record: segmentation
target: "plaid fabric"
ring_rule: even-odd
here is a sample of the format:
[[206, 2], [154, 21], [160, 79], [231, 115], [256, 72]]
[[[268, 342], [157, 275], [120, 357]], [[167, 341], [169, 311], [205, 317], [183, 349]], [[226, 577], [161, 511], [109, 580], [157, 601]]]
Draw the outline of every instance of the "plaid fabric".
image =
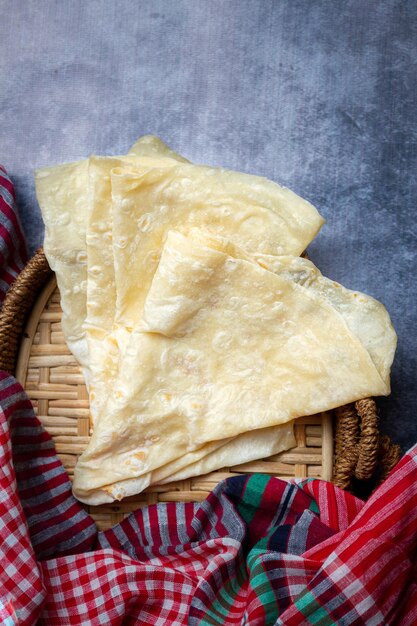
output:
[[99, 534], [92, 520], [72, 496], [69, 480], [56, 456], [53, 443], [33, 413], [30, 402], [16, 380], [3, 372], [0, 376], [1, 487], [0, 518], [0, 614], [3, 624], [78, 625], [188, 624], [192, 625], [235, 624], [259, 625], [298, 624], [411, 625], [417, 623], [416, 547], [417, 539], [417, 446], [412, 449], [367, 504], [323, 481], [309, 479], [288, 483], [262, 474], [237, 477], [221, 482], [203, 503], [158, 504], [138, 510], [116, 527]]
[[20, 224], [16, 207], [14, 187], [4, 168], [0, 164], [0, 306], [4, 298], [7, 290], [24, 266], [27, 261], [27, 254], [25, 241]]
[[[99, 534], [92, 519], [72, 496], [70, 482], [55, 452], [53, 442], [33, 413], [32, 406], [18, 383], [9, 375], [0, 371], [0, 622], [4, 625], [92, 626], [167, 625], [308, 625], [325, 626], [329, 624], [415, 626], [417, 617], [417, 446], [411, 449], [386, 481], [366, 504], [326, 482], [310, 479], [288, 483], [263, 475], [240, 476], [222, 482], [203, 503], [156, 504], [137, 511], [111, 530]], [[0, 169], [0, 300], [26, 260], [25, 246], [16, 213], [13, 188], [4, 170]]]

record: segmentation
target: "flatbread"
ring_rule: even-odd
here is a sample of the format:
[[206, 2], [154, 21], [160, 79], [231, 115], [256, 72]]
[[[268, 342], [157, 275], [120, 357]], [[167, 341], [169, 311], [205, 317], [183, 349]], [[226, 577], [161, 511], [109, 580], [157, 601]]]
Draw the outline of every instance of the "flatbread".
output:
[[[68, 344], [78, 361], [82, 364], [84, 376], [89, 387], [91, 416], [92, 422], [100, 412], [102, 403], [106, 402], [109, 385], [116, 375], [119, 361], [117, 347], [108, 336], [113, 324], [115, 308], [115, 287], [112, 248], [112, 215], [110, 177], [111, 169], [128, 164], [133, 167], [141, 163], [149, 166], [168, 166], [174, 159], [183, 162], [188, 161], [172, 151], [158, 138], [149, 136], [139, 139], [129, 152], [129, 157], [104, 157], [92, 156], [88, 160], [40, 170], [36, 174], [38, 197], [46, 226], [45, 251], [51, 266], [56, 272], [61, 294], [61, 303], [64, 311], [63, 322], [64, 332]], [[207, 468], [216, 467], [218, 462], [210, 453], [229, 442], [227, 449], [243, 462], [251, 460], [256, 452], [249, 452], [246, 442], [242, 447], [237, 441], [231, 439], [204, 445], [197, 451], [178, 460], [159, 474], [163, 477], [204, 457], [207, 461]], [[294, 444], [292, 429], [278, 429], [275, 436], [267, 432], [254, 433], [253, 448], [261, 456], [276, 453]]]
[[[89, 204], [86, 225], [87, 281], [86, 306], [82, 328], [87, 341], [89, 360], [89, 389], [91, 420], [93, 425], [100, 412], [102, 403], [106, 402], [108, 384], [116, 375], [120, 355], [117, 346], [109, 335], [113, 329], [116, 306], [116, 285], [115, 281], [112, 231], [113, 225], [113, 216], [110, 173], [115, 167], [141, 165], [148, 167], [169, 167], [178, 162], [165, 155], [158, 157], [154, 149], [150, 156], [139, 154], [139, 142], [136, 143], [136, 153], [121, 157], [107, 157], [91, 156], [88, 162], [88, 178]], [[166, 152], [171, 152], [168, 148]]]
[[[35, 173], [35, 183], [37, 196], [45, 226], [44, 251], [50, 266], [55, 272], [60, 293], [63, 312], [62, 321], [62, 328], [68, 347], [82, 367], [85, 378], [89, 381], [89, 357], [87, 340], [84, 325], [87, 313], [87, 252], [86, 235], [92, 199], [90, 195], [93, 191], [89, 176], [94, 170], [94, 164], [90, 172], [90, 161], [86, 160], [38, 169]], [[116, 164], [120, 166], [124, 163], [134, 164], [138, 162], [135, 157], [150, 157], [149, 163], [157, 163], [156, 159], [175, 159], [182, 162], [187, 160], [175, 153], [158, 138], [150, 136], [141, 137], [132, 147], [130, 157], [116, 157]], [[105, 186], [105, 180], [96, 180], [93, 186], [97, 187], [96, 191], [100, 196], [100, 188]]]
[[165, 467], [152, 473], [152, 483], [164, 484], [197, 476], [207, 474], [224, 467], [236, 466], [256, 460], [270, 457], [296, 446], [293, 421], [285, 424], [268, 428], [255, 430], [241, 434], [231, 440], [225, 440], [225, 443], [216, 449], [172, 474], [173, 464], [169, 464], [169, 475]]
[[[207, 189], [199, 188], [197, 210], [175, 191], [190, 175], [195, 177], [194, 185], [200, 185], [202, 168], [191, 166], [184, 171], [177, 168], [174, 177], [170, 177], [172, 189], [168, 199], [165, 182], [161, 182], [165, 189], [159, 199], [164, 198], [162, 205], [143, 197], [143, 192], [133, 196], [129, 176], [133, 177], [137, 189], [137, 178], [143, 179], [143, 171], [155, 173], [156, 167], [145, 167], [143, 158], [141, 166], [132, 167], [125, 161], [124, 168], [115, 169], [116, 160], [102, 159], [101, 163], [107, 168], [99, 174], [99, 188], [104, 189], [102, 180], [105, 176], [105, 198], [102, 193], [100, 203], [109, 207], [107, 172], [112, 168], [113, 214], [113, 234], [118, 302], [126, 296], [131, 300], [135, 299], [136, 317], [141, 315], [141, 305], [151, 282], [161, 250], [146, 256], [146, 245], [150, 240], [152, 246], [156, 246], [155, 228], [148, 229], [146, 224], [151, 212], [143, 213], [144, 207], [152, 212], [158, 222], [158, 210], [163, 217], [159, 234], [159, 245], [162, 246], [167, 229], [172, 224], [187, 231], [190, 223], [203, 223], [216, 232], [226, 232], [242, 244], [240, 234], [232, 232], [238, 218], [238, 201], [232, 199], [232, 218], [223, 218], [219, 224], [217, 205], [209, 206], [213, 202]], [[124, 312], [119, 311], [119, 305], [116, 311], [116, 329], [107, 342], [102, 342], [94, 352], [97, 357], [93, 384], [90, 390], [94, 421], [99, 418], [100, 408], [96, 406], [98, 399], [106, 396], [105, 392], [117, 373], [119, 355], [123, 355], [132, 327]], [[241, 195], [247, 193], [246, 202], [252, 202], [255, 184], [265, 188], [261, 197], [264, 204], [284, 214], [288, 213], [287, 202], [296, 216], [295, 223], [301, 213], [300, 204], [310, 221], [314, 217], [320, 226], [323, 221], [315, 209], [292, 193], [262, 179], [205, 167], [205, 177], [231, 178], [231, 183], [241, 188]], [[183, 158], [164, 147], [157, 139], [144, 137], [136, 143], [134, 151], [142, 156], [159, 153], [171, 158]], [[205, 457], [209, 467], [216, 467], [218, 462], [215, 456], [209, 462], [207, 455], [226, 442], [220, 442], [205, 445], [193, 453], [195, 457]], [[255, 435], [258, 454], [266, 456], [271, 448], [271, 437], [264, 431]], [[263, 240], [269, 237], [269, 223], [263, 228], [259, 224], [255, 249], [272, 249], [263, 247]], [[253, 453], [248, 457], [247, 446], [237, 442], [229, 444], [238, 456], [241, 449], [241, 462], [253, 459]], [[113, 280], [104, 266], [105, 272], [101, 271], [102, 284], [95, 290], [99, 297], [106, 283], [111, 285]], [[102, 254], [107, 248], [102, 228], [98, 237], [96, 228], [97, 251]], [[287, 434], [284, 438], [273, 438], [275, 448], [282, 450], [283, 442], [291, 440]], [[102, 335], [97, 329], [98, 321], [89, 333], [95, 340]], [[107, 301], [103, 305], [103, 317], [113, 309], [113, 304]], [[126, 215], [126, 201], [129, 196], [135, 209]], [[175, 467], [188, 463], [185, 456], [181, 461], [177, 459]], [[280, 235], [281, 239], [288, 231], [287, 227]], [[96, 273], [101, 264], [94, 264]], [[103, 225], [103, 210], [99, 221]], [[111, 221], [108, 215], [107, 223], [109, 229]], [[285, 206], [281, 206], [283, 202], [281, 195], [285, 198]], [[115, 192], [115, 179], [119, 184]], [[160, 167], [158, 173], [164, 179]], [[206, 204], [210, 209], [205, 212]], [[299, 229], [307, 228], [305, 224]], [[121, 181], [119, 173], [124, 177]]]
[[81, 161], [38, 170], [35, 174], [36, 191], [45, 226], [44, 251], [51, 268], [55, 272], [61, 297], [62, 317], [62, 328], [68, 346], [83, 369], [84, 376], [88, 379], [88, 369], [89, 365], [88, 350], [83, 323], [86, 315], [87, 259], [85, 237], [89, 204], [88, 187], [88, 161]]
[[339, 313], [318, 295], [252, 262], [240, 259], [187, 238], [176, 232], [169, 232], [161, 259], [145, 301], [142, 318], [131, 335], [107, 411], [99, 420], [89, 445], [75, 468], [74, 491], [79, 499], [92, 503], [107, 502], [136, 493], [141, 487], [141, 477], [208, 442], [236, 436], [242, 433], [285, 423], [300, 416], [319, 413], [370, 395], [386, 395], [389, 391], [365, 348], [351, 331]]
[[151, 157], [156, 156], [157, 158], [164, 157], [173, 159], [178, 162], [189, 163], [187, 159], [174, 151], [159, 138], [152, 135], [146, 135], [141, 137], [140, 137], [130, 149], [128, 153], [130, 155], [147, 156]]
[[226, 237], [241, 246], [249, 253], [286, 254], [300, 254], [315, 236], [322, 225], [324, 220], [313, 206], [289, 190], [263, 178], [217, 168], [181, 164], [171, 168], [115, 168], [111, 175], [114, 220], [113, 229], [115, 271], [117, 289], [116, 322], [121, 330], [121, 351], [123, 347], [123, 329], [130, 331], [140, 318], [146, 296], [158, 263], [165, 236], [170, 228], [186, 234], [194, 227], [201, 228], [213, 234]]
[[[116, 299], [116, 290], [112, 249], [112, 231], [113, 215], [111, 194], [110, 173], [112, 169], [128, 164], [132, 166], [143, 164], [148, 166], [169, 167], [175, 164], [174, 158], [182, 159], [177, 154], [165, 147], [161, 141], [151, 137], [144, 137], [135, 144], [136, 151], [133, 158], [102, 157], [92, 156], [89, 160], [89, 181], [90, 205], [86, 234], [88, 267], [87, 298], [87, 316], [84, 324], [89, 349], [90, 383], [89, 397], [92, 423], [96, 421], [106, 406], [108, 390], [117, 375], [120, 356], [118, 346], [110, 334], [113, 327]], [[161, 480], [176, 480], [176, 471], [182, 476], [187, 475], [191, 472], [216, 469], [226, 454], [240, 463], [248, 462], [256, 458], [270, 456], [295, 445], [292, 425], [254, 432], [250, 446], [246, 434], [234, 438], [209, 443], [167, 465], [158, 472], [143, 478], [145, 484]], [[220, 454], [213, 453], [221, 447]]]
[[[188, 165], [163, 170], [143, 167], [114, 169], [111, 174], [113, 205], [113, 237], [117, 298], [114, 339], [120, 355], [124, 353], [133, 326], [142, 314], [143, 304], [157, 266], [166, 233], [172, 227], [185, 233], [196, 226], [203, 226], [211, 232], [223, 234], [254, 251], [274, 251], [283, 249], [296, 252], [304, 248], [324, 222], [316, 209], [290, 191], [262, 178], [219, 169]], [[206, 458], [207, 468], [218, 468], [218, 461], [213, 449], [214, 443], [204, 445], [193, 454]], [[271, 438], [264, 431], [255, 435], [258, 454], [266, 456], [271, 447]], [[236, 441], [228, 445], [243, 462], [249, 460], [247, 446]], [[284, 439], [289, 442], [287, 435], [279, 445], [281, 450]], [[225, 444], [219, 441], [217, 447]], [[277, 249], [277, 240], [281, 243]], [[107, 381], [102, 385], [108, 387]]]
[[[85, 161], [37, 171], [37, 191], [46, 224], [45, 252], [56, 274], [61, 291], [63, 311], [63, 329], [69, 346], [83, 367], [87, 385], [91, 380], [91, 367], [94, 374], [90, 394], [93, 415], [101, 413], [101, 400], [107, 401], [108, 388], [117, 377], [120, 353], [128, 344], [131, 332], [141, 315], [167, 230], [174, 227], [198, 240], [196, 226], [207, 230], [200, 235], [200, 242], [238, 259], [253, 263], [254, 259], [264, 267], [316, 293], [333, 307], [368, 352], [385, 385], [389, 390], [389, 370], [395, 348], [395, 335], [385, 309], [373, 299], [345, 289], [325, 278], [308, 262], [293, 256], [277, 256], [268, 252], [283, 252], [283, 245], [271, 249], [270, 224], [261, 215], [262, 211], [275, 211], [286, 227], [281, 229], [290, 241], [305, 237], [315, 218], [319, 228], [322, 220], [313, 207], [290, 192], [281, 189], [285, 197], [277, 200], [277, 186], [265, 180], [219, 169], [194, 166], [191, 174], [177, 165], [179, 174], [171, 180], [160, 171], [187, 161], [155, 137], [142, 137], [132, 148], [129, 157], [93, 157]], [[127, 478], [127, 487], [133, 494], [152, 482], [173, 480], [211, 471], [225, 464], [244, 462], [274, 454], [295, 444], [290, 424], [263, 428], [197, 444], [178, 457], [136, 478]], [[134, 296], [131, 310], [136, 315], [129, 320], [117, 305], [123, 300], [123, 281], [118, 297], [112, 257], [113, 229], [113, 210], [119, 216], [120, 205], [125, 207], [134, 199], [134, 210], [129, 211], [124, 230], [131, 234], [139, 227], [132, 251], [143, 259], [149, 270], [144, 280], [131, 284]], [[123, 277], [123, 246], [116, 245], [116, 273]], [[143, 242], [153, 242], [159, 238], [160, 250], [151, 249], [144, 257]], [[249, 209], [249, 230], [238, 218], [243, 196], [243, 210], [240, 217]], [[151, 216], [144, 209], [153, 191], [160, 202], [152, 205]], [[118, 496], [124, 493], [125, 485], [123, 480], [110, 489]], [[215, 238], [223, 233], [235, 242], [216, 242]], [[219, 179], [218, 196], [213, 191], [210, 178]], [[119, 236], [123, 215], [116, 223], [115, 234]], [[112, 178], [120, 184], [111, 197]], [[162, 223], [162, 228], [155, 238], [155, 224]], [[123, 198], [123, 185], [127, 182], [127, 195]], [[236, 245], [245, 245], [250, 254]], [[167, 196], [178, 203], [165, 202]], [[272, 219], [273, 228], [278, 222]]]
[[[88, 297], [87, 308], [88, 312], [85, 325], [89, 347], [91, 376], [90, 389], [90, 400], [91, 416], [93, 423], [97, 420], [102, 410], [106, 410], [107, 392], [117, 374], [120, 355], [119, 347], [110, 334], [113, 325], [115, 308], [116, 290], [114, 275], [112, 249], [112, 216], [110, 174], [111, 170], [124, 164], [118, 158], [91, 157], [89, 161], [89, 173], [91, 206], [87, 228], [88, 276]], [[270, 429], [263, 429], [253, 433], [250, 446], [246, 434], [237, 437], [203, 445], [199, 449], [168, 464], [158, 472], [143, 478], [143, 485], [162, 480], [177, 480], [176, 476], [191, 476], [194, 472], [211, 471], [219, 467], [226, 455], [240, 463], [248, 462], [256, 458], [264, 457], [276, 454], [295, 445], [292, 425]], [[172, 164], [172, 159], [166, 158], [166, 165]], [[218, 448], [222, 448], [219, 454], [214, 454]], [[131, 165], [135, 163], [132, 158]]]
[[154, 151], [151, 156], [139, 155], [139, 142], [136, 143], [137, 154], [120, 157], [109, 157], [91, 156], [88, 162], [89, 193], [90, 199], [86, 231], [86, 239], [88, 266], [87, 309], [86, 324], [91, 328], [95, 328], [105, 334], [109, 333], [113, 328], [116, 305], [116, 289], [114, 267], [113, 244], [113, 213], [111, 189], [111, 170], [125, 166], [169, 168], [178, 163], [174, 159], [164, 155], [157, 156]]
[[[372, 297], [357, 291], [350, 290], [338, 283], [323, 276], [316, 266], [310, 261], [304, 258], [289, 256], [275, 256], [258, 254], [253, 258], [262, 266], [303, 287], [311, 290], [324, 299], [341, 315], [349, 328], [361, 342], [369, 354], [388, 390], [390, 389], [390, 371], [397, 343], [397, 338], [388, 313], [383, 305]], [[247, 458], [252, 450], [255, 458], [265, 458], [278, 452], [274, 451], [266, 452], [267, 440], [257, 441], [265, 431], [274, 429], [264, 429], [264, 431], [252, 431], [239, 436], [217, 450], [161, 481], [169, 482], [211, 472], [223, 466], [247, 462], [252, 459]], [[220, 242], [211, 236], [211, 245], [220, 247], [223, 251], [229, 251], [233, 256], [247, 260], [251, 260], [245, 252], [225, 241]], [[207, 240], [207, 235], [194, 231], [193, 236], [203, 242]], [[270, 441], [274, 442], [277, 433], [270, 432]], [[244, 441], [248, 442], [248, 446], [244, 446]], [[274, 427], [278, 430], [284, 427]], [[294, 443], [287, 447], [294, 447]], [[281, 436], [286, 437], [282, 431]]]
[[343, 318], [350, 330], [360, 341], [369, 354], [388, 390], [390, 389], [390, 372], [397, 344], [397, 336], [388, 313], [384, 305], [369, 295], [353, 290], [348, 289], [339, 283], [323, 276], [317, 267], [309, 260], [304, 258], [288, 256], [275, 257], [270, 255], [257, 254], [255, 258], [262, 266], [303, 287], [310, 290], [328, 302]]

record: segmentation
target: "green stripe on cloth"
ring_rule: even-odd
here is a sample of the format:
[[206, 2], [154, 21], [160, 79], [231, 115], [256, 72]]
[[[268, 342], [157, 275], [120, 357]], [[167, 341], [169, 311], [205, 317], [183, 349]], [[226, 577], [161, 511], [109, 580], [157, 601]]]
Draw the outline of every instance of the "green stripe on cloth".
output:
[[246, 484], [242, 501], [238, 503], [237, 507], [240, 514], [246, 523], [250, 524], [255, 514], [258, 510], [267, 485], [271, 478], [270, 476], [262, 474], [252, 474], [249, 478]]
[[278, 614], [278, 606], [277, 599], [267, 575], [263, 568], [262, 564], [259, 564], [254, 568], [260, 570], [262, 567], [262, 571], [255, 575], [250, 581], [252, 589], [254, 590], [265, 612], [264, 622], [265, 626], [269, 626], [275, 624]]
[[246, 569], [242, 565], [237, 571], [236, 575], [228, 580], [220, 590], [220, 591], [213, 602], [211, 607], [207, 611], [206, 615], [199, 621], [199, 625], [204, 626], [223, 625], [226, 623], [225, 619], [229, 616], [231, 609], [234, 605], [236, 598], [240, 592], [243, 585], [247, 580]]
[[331, 626], [336, 623], [319, 603], [313, 593], [307, 590], [306, 590], [294, 603], [297, 608], [303, 615], [307, 619], [306, 623], [316, 626]]
[[319, 515], [320, 514], [320, 510], [318, 506], [318, 505], [314, 499], [313, 498], [309, 507], [309, 511], [310, 510], [315, 513]]

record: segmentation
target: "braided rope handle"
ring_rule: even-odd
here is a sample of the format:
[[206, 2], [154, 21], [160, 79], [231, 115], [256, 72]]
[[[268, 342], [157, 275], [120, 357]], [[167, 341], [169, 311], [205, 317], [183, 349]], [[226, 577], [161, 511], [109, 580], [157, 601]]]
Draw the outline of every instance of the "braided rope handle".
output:
[[361, 483], [369, 482], [372, 486], [376, 486], [385, 480], [387, 476], [400, 459], [401, 455], [400, 446], [392, 442], [389, 437], [385, 435], [381, 436], [378, 429], [379, 416], [375, 401], [369, 397], [355, 403], [346, 405], [335, 410], [336, 421], [335, 436], [335, 457], [333, 481], [340, 488], [354, 492], [355, 488], [354, 482]]
[[52, 273], [42, 249], [39, 249], [13, 283], [8, 291], [0, 312], [0, 369], [14, 374], [19, 345], [27, 317], [40, 291]]

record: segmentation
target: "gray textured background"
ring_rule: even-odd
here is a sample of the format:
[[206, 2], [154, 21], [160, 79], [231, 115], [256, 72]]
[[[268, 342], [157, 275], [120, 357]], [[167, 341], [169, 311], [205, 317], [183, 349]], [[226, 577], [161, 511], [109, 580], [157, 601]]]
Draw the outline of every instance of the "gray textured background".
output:
[[416, 356], [417, 352], [415, 275], [416, 265], [416, 181], [417, 83], [416, 79], [417, 3], [405, 0], [192, 0], [106, 1], [0, 0], [0, 158], [15, 182], [24, 225], [32, 250], [41, 243], [43, 226], [34, 193], [33, 168], [81, 158], [91, 153], [117, 154], [126, 150], [140, 134], [155, 133], [193, 161], [222, 165], [267, 176], [287, 186], [313, 202], [328, 221], [309, 253], [324, 273], [349, 287], [362, 290], [385, 302], [400, 337], [392, 378], [393, 395], [382, 403], [382, 428], [406, 448], [417, 440]]

